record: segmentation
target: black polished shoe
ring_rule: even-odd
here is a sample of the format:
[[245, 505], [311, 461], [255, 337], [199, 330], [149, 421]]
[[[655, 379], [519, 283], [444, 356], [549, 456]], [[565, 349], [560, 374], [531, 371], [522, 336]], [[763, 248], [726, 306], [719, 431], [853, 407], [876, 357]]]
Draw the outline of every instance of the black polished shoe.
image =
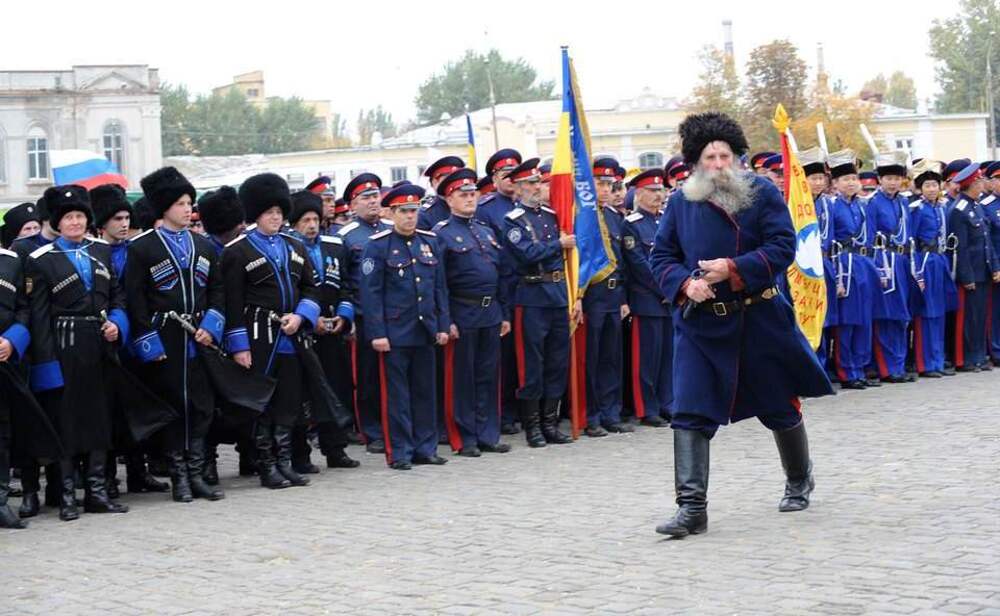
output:
[[126, 479], [126, 485], [128, 493], [142, 493], [146, 492], [153, 493], [160, 493], [170, 491], [170, 485], [164, 482], [157, 480], [151, 473], [143, 471], [137, 478], [133, 473], [129, 472]]
[[355, 468], [360, 466], [360, 462], [349, 457], [343, 449], [339, 449], [326, 456], [327, 468]]
[[490, 453], [508, 453], [511, 449], [510, 445], [503, 443], [491, 444], [483, 443], [479, 443], [478, 447], [481, 452]]
[[211, 486], [217, 486], [219, 483], [219, 478], [216, 457], [212, 454], [207, 454], [207, 457], [205, 465], [205, 469], [202, 476], [203, 476], [205, 483]]
[[896, 384], [900, 384], [906, 382], [905, 376], [901, 375], [890, 375], [881, 379], [881, 381], [885, 383]]
[[411, 470], [412, 466], [410, 462], [402, 460], [389, 463], [389, 467], [394, 470]]
[[867, 387], [881, 387], [882, 383], [876, 378], [871, 378], [863, 380]]
[[187, 466], [191, 493], [194, 498], [199, 498], [211, 501], [216, 501], [224, 499], [225, 495], [222, 489], [209, 484], [205, 478], [205, 469], [208, 461], [204, 441], [193, 438], [187, 456]]
[[955, 369], [958, 372], [963, 373], [967, 373], [980, 372], [979, 366], [966, 364], [967, 365], [960, 366]]
[[526, 441], [529, 447], [536, 448], [545, 447], [547, 443], [541, 429], [541, 421], [540, 400], [519, 400], [518, 402], [520, 411], [521, 421], [524, 430]]
[[649, 417], [645, 417], [641, 419], [640, 423], [645, 426], [654, 427], [665, 427], [669, 426], [669, 422], [659, 416], [653, 416]]
[[938, 371], [928, 371], [920, 374], [921, 378], [941, 378], [944, 376], [942, 372]]
[[590, 426], [589, 425], [585, 428], [584, 433], [586, 436], [594, 438], [607, 436], [608, 432], [602, 426], [598, 425]]
[[444, 465], [449, 461], [437, 455], [433, 455], [429, 457], [414, 457], [412, 464], [415, 465]]
[[370, 441], [366, 446], [366, 452], [370, 454], [386, 454], [385, 442], [382, 440], [377, 440], [375, 441]]
[[506, 423], [501, 425], [501, 434], [508, 435], [512, 435], [520, 433], [520, 428], [516, 424], [512, 423]]
[[320, 474], [321, 470], [318, 466], [309, 462], [304, 463], [293, 463], [292, 467], [294, 471], [300, 474]]
[[848, 390], [863, 390], [867, 388], [867, 387], [864, 381], [860, 379], [854, 379], [856, 380], [851, 380], [841, 383], [841, 389]]
[[85, 496], [84, 503], [84, 511], [87, 513], [126, 513], [130, 510], [128, 506], [117, 502], [108, 498], [106, 493], [102, 494], [89, 494]]
[[474, 447], [464, 447], [459, 451], [457, 455], [463, 457], [467, 457], [478, 458], [483, 454], [479, 448], [472, 446]]
[[617, 422], [609, 424], [603, 426], [605, 430], [609, 433], [630, 433], [636, 431], [632, 425], [622, 422]]
[[941, 372], [943, 376], [952, 376], [956, 375], [956, 371], [953, 367], [949, 366], [945, 366], [943, 370]]
[[39, 497], [37, 492], [26, 492], [22, 497], [22, 501], [18, 510], [18, 514], [20, 518], [25, 519], [37, 516], [40, 510], [40, 504]]
[[993, 366], [991, 362], [987, 360], [983, 362], [978, 365], [981, 371], [987, 372], [993, 370]]

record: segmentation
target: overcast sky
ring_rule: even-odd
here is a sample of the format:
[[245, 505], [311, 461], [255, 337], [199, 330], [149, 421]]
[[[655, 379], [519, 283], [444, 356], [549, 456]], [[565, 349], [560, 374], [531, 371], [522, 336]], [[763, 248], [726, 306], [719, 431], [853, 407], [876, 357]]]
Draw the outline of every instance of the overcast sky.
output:
[[935, 1], [936, 15], [911, 2], [842, 0], [832, 3], [719, 1], [676, 3], [662, 0], [600, 3], [467, 1], [451, 3], [365, 1], [352, 2], [289, 0], [265, 3], [174, 0], [86, 3], [52, 0], [40, 2], [4, 2], [0, 69], [63, 69], [75, 64], [130, 63], [159, 67], [162, 79], [202, 93], [230, 81], [233, 75], [258, 69], [265, 71], [267, 95], [327, 99], [353, 123], [359, 109], [383, 105], [401, 122], [416, 115], [413, 101], [419, 83], [449, 60], [460, 57], [466, 49], [498, 48], [505, 57], [524, 57], [547, 79], [559, 77], [559, 45], [570, 45], [586, 103], [632, 97], [647, 86], [659, 95], [687, 97], [700, 69], [695, 56], [703, 45], [723, 43], [722, 19], [732, 19], [738, 70], [742, 71], [751, 48], [778, 38], [787, 38], [797, 45], [814, 77], [817, 43], [824, 44], [827, 69], [833, 80], [842, 79], [852, 93], [874, 74], [902, 69], [916, 79], [918, 98], [931, 98], [936, 90], [933, 62], [927, 57], [930, 20], [956, 10], [959, 0]]

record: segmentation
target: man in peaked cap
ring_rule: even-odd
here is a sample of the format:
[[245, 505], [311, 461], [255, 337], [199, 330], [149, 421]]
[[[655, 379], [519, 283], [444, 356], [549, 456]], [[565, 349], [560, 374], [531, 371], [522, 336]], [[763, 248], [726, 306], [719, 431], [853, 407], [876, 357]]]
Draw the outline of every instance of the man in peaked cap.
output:
[[765, 166], [765, 162], [770, 158], [778, 154], [770, 151], [763, 151], [754, 154], [750, 157], [748, 163], [751, 170], [756, 174], [766, 176], [767, 174], [767, 169]]
[[707, 531], [707, 494], [710, 440], [721, 425], [755, 416], [773, 433], [787, 479], [779, 511], [805, 510], [813, 487], [808, 445], [798, 397], [829, 395], [833, 390], [808, 341], [796, 327], [792, 307], [775, 288], [775, 272], [785, 271], [795, 257], [795, 233], [787, 206], [772, 182], [741, 171], [739, 158], [748, 148], [741, 126], [722, 113], [688, 115], [679, 128], [685, 160], [695, 170], [683, 189], [671, 196], [651, 254], [651, 271], [665, 297], [679, 308], [674, 312], [674, 410], [671, 423], [674, 430], [675, 486], [679, 509], [673, 517], [656, 528], [659, 533], [679, 537]]
[[[362, 274], [362, 253], [372, 235], [390, 228], [391, 224], [382, 220], [380, 216], [380, 196], [381, 180], [376, 174], [362, 173], [351, 180], [345, 188], [343, 198], [354, 213], [354, 220], [342, 227], [336, 234], [342, 239], [345, 250], [341, 271], [345, 293], [355, 298], [359, 297]], [[350, 341], [353, 366], [352, 372], [355, 376], [355, 414], [358, 429], [369, 453], [385, 453], [384, 435], [380, 421], [380, 381], [378, 357], [367, 341], [365, 305], [358, 301], [355, 305], [354, 323], [355, 327], [354, 339]]]
[[[986, 183], [986, 191], [980, 203], [988, 223], [993, 253], [996, 258], [1000, 261], [1000, 161], [991, 161], [984, 171], [984, 179]], [[989, 337], [988, 352], [994, 366], [1000, 367], [1000, 283], [993, 283], [988, 303], [990, 312], [987, 321], [989, 325]]]
[[320, 175], [311, 181], [305, 186], [304, 190], [317, 195], [322, 196], [329, 191], [331, 184], [331, 180], [328, 176]]
[[444, 276], [436, 234], [417, 228], [418, 207], [425, 190], [412, 184], [397, 187], [383, 197], [383, 205], [391, 210], [393, 227], [372, 235], [362, 254], [360, 297], [367, 321], [365, 342], [378, 354], [379, 369], [385, 378], [380, 398], [387, 464], [394, 470], [409, 470], [413, 464], [441, 465], [447, 461], [436, 454], [439, 439], [436, 415], [436, 347], [448, 343], [450, 319]]
[[476, 187], [481, 199], [487, 195], [491, 194], [496, 191], [492, 176], [486, 175], [478, 181]]
[[873, 171], [863, 171], [858, 174], [858, 178], [860, 182], [862, 196], [870, 196], [878, 190], [879, 184], [879, 177], [877, 172]]
[[945, 197], [947, 201], [946, 207], [949, 214], [956, 201], [961, 190], [958, 184], [954, 180], [955, 176], [969, 166], [973, 162], [967, 158], [960, 158], [949, 162], [945, 167], [942, 173], [944, 184]]
[[620, 166], [615, 159], [608, 157], [594, 159], [593, 166], [599, 215], [603, 217], [617, 265], [604, 279], [587, 287], [582, 299], [581, 306], [584, 317], [585, 339], [587, 426], [584, 433], [589, 437], [603, 437], [609, 433], [633, 432], [633, 427], [621, 420], [622, 398], [622, 320], [629, 314], [622, 270], [621, 243], [623, 218], [611, 201]]
[[[513, 210], [516, 197], [516, 187], [510, 176], [510, 172], [523, 162], [522, 156], [517, 150], [506, 148], [499, 150], [488, 159], [486, 166], [486, 175], [494, 184], [495, 190], [481, 198], [476, 209], [476, 218], [488, 224], [503, 247], [505, 241], [506, 226], [503, 218]], [[517, 369], [513, 336], [505, 336], [501, 343], [501, 382], [502, 386], [501, 399], [502, 414], [501, 421], [501, 431], [505, 434], [515, 434], [519, 431], [516, 425], [519, 413], [516, 392], [518, 382]], [[501, 254], [501, 274], [509, 288], [509, 292], [512, 296], [515, 282], [513, 274], [514, 264], [509, 252], [504, 248]]]
[[487, 224], [474, 218], [477, 196], [475, 171], [465, 168], [454, 171], [442, 180], [437, 189], [451, 208], [451, 216], [435, 226], [445, 273], [449, 300], [450, 340], [444, 354], [445, 418], [448, 439], [454, 451], [465, 457], [478, 457], [483, 451], [505, 453], [510, 447], [500, 442], [498, 409], [500, 342], [510, 331], [510, 308], [500, 276], [500, 245]]
[[990, 283], [1000, 282], [1000, 261], [994, 253], [983, 208], [977, 201], [985, 186], [978, 163], [970, 163], [951, 180], [961, 189], [949, 215], [948, 230], [956, 236], [957, 244], [955, 259], [955, 281], [958, 286], [958, 308], [956, 312], [956, 325], [954, 362], [958, 371], [973, 372], [992, 369], [986, 357], [986, 329], [987, 297], [990, 292]]
[[883, 382], [900, 383], [913, 379], [906, 375], [907, 329], [910, 319], [909, 304], [915, 282], [911, 276], [910, 255], [912, 232], [910, 225], [909, 200], [899, 192], [907, 175], [907, 154], [903, 150], [878, 154], [876, 165], [880, 187], [869, 200], [868, 208], [874, 234], [874, 258], [880, 277], [882, 292], [874, 304], [873, 349], [877, 374]]
[[418, 227], [425, 230], [430, 230], [439, 222], [448, 218], [450, 214], [447, 204], [437, 191], [438, 186], [442, 179], [458, 169], [465, 167], [465, 163], [457, 156], [446, 156], [437, 160], [427, 167], [423, 175], [429, 179], [431, 188], [436, 191], [434, 197], [430, 199], [425, 199], [419, 216]]
[[530, 447], [543, 447], [548, 443], [560, 444], [570, 442], [569, 438], [558, 430], [560, 401], [566, 390], [569, 343], [568, 299], [564, 275], [563, 250], [575, 246], [575, 237], [561, 232], [555, 212], [538, 201], [538, 187], [540, 177], [537, 171], [538, 158], [525, 161], [510, 172], [510, 179], [517, 185], [518, 200], [515, 208], [505, 216], [504, 244], [509, 253], [514, 273], [513, 296], [517, 388], [516, 395], [527, 442]]
[[690, 170], [683, 160], [679, 160], [674, 163], [666, 170], [665, 183], [671, 192], [682, 187], [684, 183], [690, 176]]
[[672, 322], [670, 304], [663, 295], [652, 275], [649, 264], [649, 256], [663, 208], [665, 193], [664, 172], [660, 169], [651, 169], [636, 176], [630, 183], [634, 196], [635, 211], [625, 217], [622, 231], [621, 250], [627, 288], [627, 300], [631, 314], [629, 355], [632, 399], [635, 415], [644, 426], [663, 427], [668, 424], [673, 399], [672, 386]]

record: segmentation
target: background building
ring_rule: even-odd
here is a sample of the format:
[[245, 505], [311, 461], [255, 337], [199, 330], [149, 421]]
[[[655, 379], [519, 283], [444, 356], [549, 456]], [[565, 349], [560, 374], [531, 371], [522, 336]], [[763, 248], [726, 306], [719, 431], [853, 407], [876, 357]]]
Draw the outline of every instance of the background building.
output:
[[139, 179], [162, 164], [161, 143], [159, 80], [157, 70], [144, 65], [92, 65], [57, 71], [0, 71], [0, 204], [35, 200], [53, 182], [49, 152], [64, 149], [82, 149], [101, 153], [116, 164], [129, 181], [131, 189], [138, 189]]
[[[234, 76], [232, 83], [217, 87], [212, 90], [213, 95], [225, 96], [228, 92], [235, 89], [241, 92], [250, 103], [261, 109], [265, 108], [269, 102], [266, 93], [264, 75], [263, 71], [258, 70]], [[334, 128], [335, 114], [332, 109], [330, 100], [310, 100], [302, 99], [303, 105], [311, 110], [313, 114], [321, 123], [321, 135], [330, 136]]]

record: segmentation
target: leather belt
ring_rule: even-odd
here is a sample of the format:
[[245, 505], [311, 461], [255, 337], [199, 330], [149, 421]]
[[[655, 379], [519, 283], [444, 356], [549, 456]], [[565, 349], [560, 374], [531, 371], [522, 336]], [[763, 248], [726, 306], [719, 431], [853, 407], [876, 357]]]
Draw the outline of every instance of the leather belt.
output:
[[698, 304], [698, 308], [703, 311], [708, 312], [720, 317], [726, 316], [737, 313], [755, 304], [773, 299], [779, 293], [777, 287], [772, 286], [756, 294], [747, 297], [741, 300], [735, 300], [727, 302], [705, 302]]
[[564, 273], [560, 270], [549, 272], [536, 275], [522, 276], [521, 280], [526, 283], [530, 284], [534, 284], [548, 282], [560, 282], [564, 280]]
[[940, 254], [943, 252], [938, 245], [934, 244], [920, 244], [919, 250], [927, 253], [931, 253]]
[[851, 246], [843, 248], [843, 251], [849, 253], [858, 254], [862, 256], [868, 256], [870, 251], [867, 246]]
[[465, 296], [453, 294], [448, 295], [451, 299], [463, 304], [479, 306], [483, 308], [487, 308], [492, 304], [494, 300], [493, 296]]

